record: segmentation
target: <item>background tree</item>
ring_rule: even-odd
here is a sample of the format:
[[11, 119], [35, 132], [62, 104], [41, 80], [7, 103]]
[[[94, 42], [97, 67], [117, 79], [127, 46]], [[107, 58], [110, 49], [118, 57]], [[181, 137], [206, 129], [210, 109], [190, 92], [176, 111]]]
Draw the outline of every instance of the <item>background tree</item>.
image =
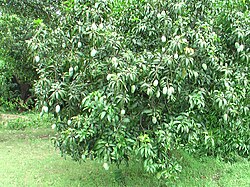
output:
[[35, 35], [36, 27], [46, 21], [46, 23], [50, 23], [50, 20], [53, 15], [53, 10], [50, 6], [49, 2], [31, 1], [16, 1], [13, 0], [9, 1], [0, 1], [1, 6], [0, 9], [1, 14], [0, 17], [0, 25], [1, 29], [0, 32], [1, 39], [0, 43], [1, 47], [0, 54], [2, 60], [0, 72], [1, 74], [1, 93], [2, 103], [1, 105], [7, 101], [13, 102], [20, 99], [25, 103], [30, 102], [29, 98], [31, 95], [30, 89], [33, 87], [34, 80], [38, 79], [36, 68], [36, 61], [33, 57], [29, 48], [27, 42], [31, 37]]

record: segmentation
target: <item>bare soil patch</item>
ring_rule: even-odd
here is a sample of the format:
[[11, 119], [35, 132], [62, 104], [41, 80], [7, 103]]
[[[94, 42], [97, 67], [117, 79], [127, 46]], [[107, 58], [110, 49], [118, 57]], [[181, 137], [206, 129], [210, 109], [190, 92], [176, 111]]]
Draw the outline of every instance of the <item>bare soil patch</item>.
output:
[[22, 119], [27, 119], [27, 117], [19, 115], [9, 114], [0, 114], [0, 120], [3, 121], [7, 121], [15, 119], [19, 119], [17, 118]]

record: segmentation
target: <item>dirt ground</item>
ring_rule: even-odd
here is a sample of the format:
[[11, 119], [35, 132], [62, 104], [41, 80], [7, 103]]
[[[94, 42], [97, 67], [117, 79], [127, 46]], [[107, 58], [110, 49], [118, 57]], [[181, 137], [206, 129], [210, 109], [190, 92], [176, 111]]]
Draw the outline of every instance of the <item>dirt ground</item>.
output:
[[0, 114], [0, 121], [9, 121], [10, 120], [19, 118], [23, 119], [27, 119], [27, 117], [19, 115], [9, 114]]

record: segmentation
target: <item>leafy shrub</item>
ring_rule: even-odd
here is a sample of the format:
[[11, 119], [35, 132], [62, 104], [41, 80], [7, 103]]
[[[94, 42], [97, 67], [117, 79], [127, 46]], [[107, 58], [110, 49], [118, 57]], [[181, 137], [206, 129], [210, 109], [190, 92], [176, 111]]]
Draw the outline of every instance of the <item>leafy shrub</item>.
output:
[[[8, 64], [4, 58], [0, 56], [0, 92], [2, 102], [3, 100], [7, 101], [7, 99], [10, 95], [11, 85], [9, 84], [10, 82], [11, 74], [10, 76], [9, 71], [7, 71]], [[1, 50], [0, 53], [1, 55]], [[2, 106], [2, 103], [1, 104]]]
[[15, 104], [19, 109], [24, 107], [22, 106], [18, 106], [19, 102], [15, 102], [21, 98], [25, 104], [28, 97], [27, 94], [29, 94], [29, 88], [33, 85], [33, 80], [37, 78], [37, 75], [34, 67], [33, 60], [31, 56], [30, 51], [26, 42], [32, 35], [33, 29], [33, 25], [29, 23], [29, 18], [25, 19], [21, 16], [5, 11], [5, 7], [8, 7], [10, 2], [4, 6], [4, 2], [1, 2], [3, 6], [1, 6], [0, 11], [0, 28], [1, 26], [0, 35], [0, 95], [6, 105], [7, 102]]
[[35, 90], [43, 113], [53, 112], [57, 119], [56, 127], [58, 135], [55, 139], [55, 145], [60, 148], [62, 154], [69, 154], [76, 160], [89, 158], [94, 159], [100, 159], [104, 162], [119, 164], [123, 161], [128, 161], [134, 153], [141, 159], [147, 172], [157, 173], [158, 178], [169, 178], [182, 169], [177, 160], [172, 153], [180, 147], [189, 151], [204, 154], [226, 157], [237, 154], [248, 157], [250, 149], [249, 120], [249, 70], [248, 66], [250, 54], [249, 47], [249, 13], [247, 1], [186, 1], [155, 1], [145, 0], [101, 1], [87, 0], [85, 1], [63, 1], [62, 4], [55, 2], [55, 9], [52, 18], [58, 24], [40, 23], [36, 28], [36, 35], [27, 41], [33, 52], [39, 75]]

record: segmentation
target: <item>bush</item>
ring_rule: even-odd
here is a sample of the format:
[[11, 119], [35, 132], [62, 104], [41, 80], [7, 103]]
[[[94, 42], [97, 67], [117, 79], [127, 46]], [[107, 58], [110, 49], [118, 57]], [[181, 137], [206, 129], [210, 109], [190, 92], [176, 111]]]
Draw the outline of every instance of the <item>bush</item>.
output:
[[33, 32], [33, 24], [29, 23], [29, 18], [26, 19], [21, 16], [5, 11], [5, 9], [8, 9], [10, 2], [5, 5], [2, 1], [2, 5], [0, 9], [0, 27], [2, 28], [0, 31], [0, 95], [2, 99], [3, 99], [5, 103], [7, 102], [15, 104], [19, 109], [23, 109], [23, 106], [17, 106], [21, 103], [15, 101], [23, 100], [22, 102], [26, 104], [28, 98], [31, 93], [29, 90], [32, 86], [33, 82], [37, 77], [32, 57], [26, 41], [28, 39], [32, 36]]

